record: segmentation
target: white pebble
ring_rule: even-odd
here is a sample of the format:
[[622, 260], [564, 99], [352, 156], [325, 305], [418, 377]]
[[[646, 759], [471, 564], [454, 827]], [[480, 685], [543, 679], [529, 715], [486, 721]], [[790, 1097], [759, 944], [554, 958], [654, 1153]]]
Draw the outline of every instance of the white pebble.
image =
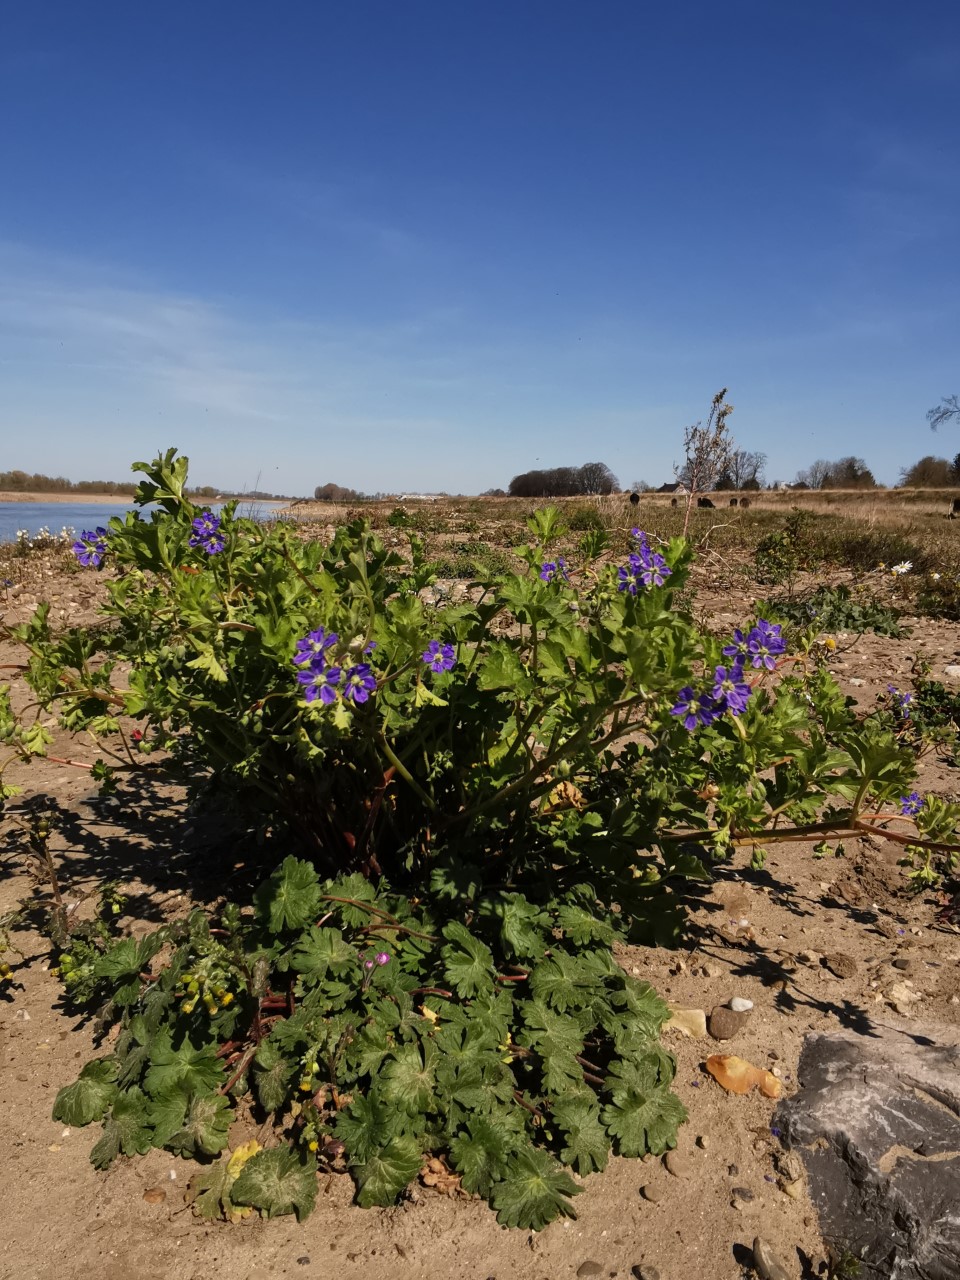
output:
[[754, 1007], [752, 1001], [743, 997], [733, 997], [728, 1003], [728, 1007], [735, 1012], [748, 1012]]

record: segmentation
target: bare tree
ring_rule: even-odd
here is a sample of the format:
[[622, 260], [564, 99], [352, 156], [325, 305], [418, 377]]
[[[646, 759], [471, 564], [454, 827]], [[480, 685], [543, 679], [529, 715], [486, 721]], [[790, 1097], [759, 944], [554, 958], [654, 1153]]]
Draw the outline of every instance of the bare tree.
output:
[[724, 401], [728, 388], [723, 388], [714, 396], [706, 425], [698, 423], [685, 429], [684, 436], [685, 461], [681, 466], [675, 467], [675, 473], [687, 488], [687, 501], [682, 535], [687, 534], [691, 511], [696, 501], [696, 494], [710, 490], [728, 466], [732, 443], [727, 434], [726, 420], [734, 407]]
[[945, 424], [952, 418], [956, 418], [960, 423], [960, 397], [955, 395], [944, 398], [940, 404], [928, 410], [926, 417], [933, 430], [937, 430], [939, 426]]
[[947, 459], [928, 455], [921, 459], [910, 467], [902, 469], [900, 475], [900, 486], [912, 488], [949, 488], [955, 484], [953, 465]]
[[796, 478], [797, 482], [802, 483], [811, 489], [817, 490], [823, 488], [829, 478], [833, 464], [820, 458], [812, 464], [809, 468], [799, 471]]
[[731, 487], [737, 490], [753, 490], [761, 488], [767, 457], [763, 452], [753, 452], [741, 449], [730, 450], [726, 471], [732, 482]]

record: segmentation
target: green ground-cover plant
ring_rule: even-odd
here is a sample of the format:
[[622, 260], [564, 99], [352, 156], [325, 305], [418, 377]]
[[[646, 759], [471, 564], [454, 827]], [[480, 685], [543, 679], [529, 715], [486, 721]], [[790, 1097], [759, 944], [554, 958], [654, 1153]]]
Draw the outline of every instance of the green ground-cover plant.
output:
[[[612, 931], [580, 906], [515, 914], [511, 927], [516, 958], [500, 973], [495, 957], [502, 920], [481, 908], [468, 926], [376, 889], [358, 873], [322, 884], [312, 866], [290, 856], [257, 894], [253, 919], [228, 905], [214, 929], [203, 914], [106, 950], [85, 976], [90, 995], [109, 999], [122, 1027], [111, 1053], [86, 1065], [77, 1082], [60, 1091], [53, 1114], [68, 1125], [104, 1121], [91, 1159], [99, 1167], [157, 1145], [187, 1156], [212, 1157], [225, 1150], [237, 1107], [271, 1117], [286, 1143], [257, 1154], [229, 1192], [232, 1206], [251, 1205], [267, 1216], [312, 1208], [318, 1165], [350, 1167], [361, 1206], [392, 1204], [434, 1151], [444, 1155], [466, 1190], [489, 1198], [504, 1225], [540, 1228], [559, 1214], [572, 1214], [570, 1200], [580, 1189], [561, 1165], [585, 1174], [605, 1167], [611, 1150], [634, 1156], [671, 1147], [685, 1110], [669, 1090], [674, 1065], [657, 1040], [667, 1009], [648, 986], [624, 974], [609, 954]], [[220, 1217], [225, 1163], [202, 1177], [201, 1213]]]
[[[567, 1181], [553, 1161], [598, 1168], [611, 1139], [625, 1155], [669, 1146], [679, 1111], [667, 1090], [671, 1065], [655, 1044], [664, 1006], [626, 981], [610, 957], [615, 939], [672, 942], [680, 929], [683, 885], [736, 846], [854, 832], [900, 814], [914, 777], [914, 753], [886, 715], [858, 716], [802, 633], [790, 657], [779, 625], [748, 617], [728, 638], [704, 634], [680, 605], [693, 551], [682, 538], [655, 545], [638, 528], [619, 563], [609, 561], [605, 531], [585, 531], [575, 553], [561, 554], [558, 510], [535, 512], [515, 571], [495, 574], [457, 605], [427, 589], [434, 574], [415, 532], [404, 558], [358, 521], [339, 529], [328, 545], [300, 540], [291, 529], [202, 511], [185, 497], [186, 462], [172, 451], [148, 465], [135, 501], [154, 510], [148, 521], [131, 514], [77, 539], [78, 562], [107, 574], [101, 626], [52, 632], [46, 607], [11, 633], [29, 652], [26, 676], [41, 716], [56, 709], [64, 728], [95, 734], [116, 768], [162, 767], [201, 791], [228, 797], [233, 811], [310, 862], [286, 862], [258, 898], [255, 920], [226, 913], [216, 934], [199, 917], [145, 942], [126, 941], [71, 960], [73, 995], [110, 1001], [124, 1023], [116, 1052], [82, 1076], [82, 1114], [111, 1115], [99, 1154], [159, 1145], [210, 1155], [225, 1148], [231, 1098], [246, 1089], [301, 1142], [251, 1161], [231, 1191], [271, 1213], [306, 1204], [276, 1186], [308, 1187], [313, 1142], [344, 1142], [364, 1201], [398, 1193], [426, 1151], [443, 1153], [471, 1189], [490, 1195], [504, 1222], [533, 1226], [566, 1209]], [[310, 1132], [288, 1092], [260, 1093], [258, 1069], [287, 1080], [302, 1057], [316, 1083]], [[255, 1167], [274, 1191], [250, 1191]], [[950, 844], [944, 823], [927, 844]]]
[[773, 616], [801, 627], [814, 626], [823, 632], [850, 632], [861, 634], [869, 631], [882, 636], [898, 637], [904, 633], [900, 623], [900, 612], [888, 601], [879, 598], [862, 583], [853, 587], [824, 584], [807, 594], [773, 599], [760, 608], [767, 618]]

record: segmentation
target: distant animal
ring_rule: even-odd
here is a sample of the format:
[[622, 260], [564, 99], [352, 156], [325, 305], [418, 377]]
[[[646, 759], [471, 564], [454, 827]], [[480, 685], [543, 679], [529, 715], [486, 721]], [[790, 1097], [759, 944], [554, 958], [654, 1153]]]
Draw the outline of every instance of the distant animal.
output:
[[671, 508], [677, 508], [678, 504], [678, 500], [675, 497], [671, 499]]
[[715, 504], [709, 498], [701, 497], [697, 501], [697, 507], [715, 509]]
[[750, 499], [747, 497], [742, 497], [740, 500], [740, 508], [746, 509], [750, 507]]
[[639, 505], [640, 497], [638, 493], [634, 492], [630, 494], [629, 502], [630, 500], [631, 505], [635, 507]]
[[729, 506], [734, 508], [738, 506], [738, 500], [735, 496], [729, 500]]
[[960, 517], [960, 498], [955, 498], [952, 502], [952, 506], [948, 518], [955, 519]]

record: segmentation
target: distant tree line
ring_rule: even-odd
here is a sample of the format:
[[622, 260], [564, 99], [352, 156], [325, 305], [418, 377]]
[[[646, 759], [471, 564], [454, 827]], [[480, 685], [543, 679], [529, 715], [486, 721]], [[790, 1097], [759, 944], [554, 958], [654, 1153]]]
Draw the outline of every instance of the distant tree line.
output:
[[[135, 480], [124, 481], [86, 480], [73, 482], [61, 476], [53, 477], [40, 473], [32, 474], [16, 469], [8, 471], [0, 471], [0, 492], [39, 493], [114, 494], [126, 496], [132, 495], [138, 486]], [[187, 489], [188, 493], [195, 497], [208, 498], [217, 497], [222, 491], [209, 485]]]
[[872, 472], [862, 458], [848, 456], [832, 462], [820, 458], [808, 468], [797, 472], [795, 486], [816, 490], [829, 489], [870, 489], [878, 487]]
[[514, 476], [509, 485], [508, 494], [514, 497], [559, 497], [605, 495], [619, 490], [619, 482], [608, 466], [601, 462], [591, 462], [579, 467], [564, 466], [541, 470], [534, 470]]

